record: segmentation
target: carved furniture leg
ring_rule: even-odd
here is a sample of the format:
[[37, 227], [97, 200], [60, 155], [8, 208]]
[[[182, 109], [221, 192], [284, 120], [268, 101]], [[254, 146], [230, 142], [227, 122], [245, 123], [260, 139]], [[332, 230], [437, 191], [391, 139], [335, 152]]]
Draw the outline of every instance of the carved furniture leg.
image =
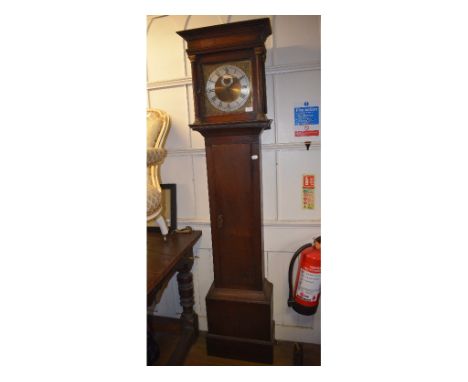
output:
[[194, 302], [194, 298], [193, 275], [191, 271], [193, 264], [193, 249], [188, 257], [184, 258], [178, 269], [177, 279], [180, 298], [180, 302], [183, 308], [183, 312], [181, 315], [182, 330], [189, 329], [193, 330], [195, 339], [198, 334], [198, 315], [193, 311]]
[[177, 277], [180, 300], [183, 310], [180, 320], [182, 335], [177, 347], [179, 350], [174, 352], [168, 363], [169, 366], [180, 365], [182, 364], [190, 347], [196, 339], [198, 335], [198, 317], [193, 309], [194, 303], [193, 276], [191, 270], [193, 263], [193, 251], [191, 250], [188, 257], [185, 257], [180, 263], [177, 268], [178, 273]]

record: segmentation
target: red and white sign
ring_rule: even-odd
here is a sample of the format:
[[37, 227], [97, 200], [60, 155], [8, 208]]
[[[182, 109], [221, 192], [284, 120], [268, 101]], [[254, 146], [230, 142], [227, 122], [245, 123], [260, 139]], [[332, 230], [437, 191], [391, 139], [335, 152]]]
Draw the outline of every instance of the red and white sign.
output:
[[296, 130], [295, 133], [295, 137], [315, 136], [319, 136], [319, 130], [308, 130], [308, 126], [302, 126], [302, 129], [304, 130]]
[[303, 209], [314, 209], [315, 200], [314, 196], [315, 184], [315, 176], [310, 174], [305, 174], [307, 175], [303, 175], [302, 195], [303, 199], [302, 203], [303, 205]]

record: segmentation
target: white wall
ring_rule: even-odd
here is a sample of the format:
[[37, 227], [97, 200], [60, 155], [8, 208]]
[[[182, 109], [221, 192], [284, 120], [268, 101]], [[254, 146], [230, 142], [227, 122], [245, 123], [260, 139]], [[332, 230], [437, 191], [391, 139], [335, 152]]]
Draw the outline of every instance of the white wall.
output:
[[[294, 138], [293, 108], [307, 101], [314, 106], [320, 106], [320, 16], [270, 16], [274, 34], [267, 39], [266, 79], [267, 83], [268, 115], [273, 120], [272, 129], [262, 134], [262, 163], [265, 271], [267, 277], [274, 285], [274, 315], [277, 339], [320, 343], [320, 308], [313, 318], [299, 315], [287, 307], [287, 273], [290, 259], [297, 248], [320, 235], [320, 137]], [[174, 32], [182, 30], [266, 16], [168, 16], [159, 18], [148, 18], [148, 106], [166, 110], [171, 115], [172, 125], [166, 146], [169, 152], [161, 172], [163, 183], [177, 183], [178, 227], [188, 225], [203, 231], [202, 239], [195, 247], [197, 258], [194, 265], [195, 309], [200, 318], [200, 329], [207, 330], [205, 297], [213, 278], [213, 270], [206, 169], [203, 136], [187, 127], [194, 120], [190, 65], [185, 54], [185, 42]], [[176, 282], [173, 278], [156, 310], [160, 315], [177, 316], [182, 310], [179, 304]], [[316, 174], [316, 206], [314, 210], [303, 210], [301, 203], [302, 177], [304, 173]], [[309, 151], [303, 145], [304, 140], [313, 141]]]

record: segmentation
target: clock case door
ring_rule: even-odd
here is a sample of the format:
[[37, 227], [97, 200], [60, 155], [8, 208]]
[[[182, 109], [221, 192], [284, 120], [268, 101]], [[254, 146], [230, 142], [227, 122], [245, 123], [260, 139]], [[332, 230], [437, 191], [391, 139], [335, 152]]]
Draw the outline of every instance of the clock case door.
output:
[[210, 209], [211, 230], [214, 259], [214, 284], [216, 288], [252, 290], [262, 291], [264, 276], [262, 231], [261, 180], [260, 145], [258, 132], [252, 129], [250, 135], [232, 136], [215, 135], [209, 134], [205, 135]]

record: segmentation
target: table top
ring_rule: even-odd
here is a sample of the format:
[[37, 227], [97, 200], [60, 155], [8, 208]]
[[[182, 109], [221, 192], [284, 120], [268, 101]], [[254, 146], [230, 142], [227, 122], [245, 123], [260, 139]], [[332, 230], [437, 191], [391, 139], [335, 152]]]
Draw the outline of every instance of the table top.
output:
[[193, 231], [190, 233], [178, 233], [172, 232], [167, 235], [167, 240], [165, 242], [161, 233], [147, 232], [147, 294], [151, 293], [174, 269], [178, 262], [190, 251], [201, 236], [201, 231]]

